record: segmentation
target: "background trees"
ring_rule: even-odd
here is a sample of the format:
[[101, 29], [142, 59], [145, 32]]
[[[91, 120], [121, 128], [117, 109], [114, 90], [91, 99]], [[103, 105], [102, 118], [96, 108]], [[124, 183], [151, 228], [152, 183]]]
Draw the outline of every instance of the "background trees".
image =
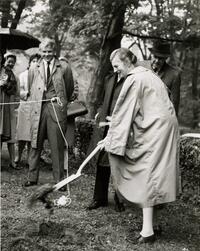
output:
[[[108, 0], [28, 0], [2, 0], [0, 4], [1, 27], [21, 27], [25, 23], [27, 31], [40, 38], [47, 36], [54, 38], [57, 46], [57, 55], [63, 55], [68, 57], [74, 66], [75, 71], [75, 75], [81, 85], [82, 93], [90, 108], [90, 116], [93, 117], [102, 99], [103, 80], [111, 68], [109, 60], [109, 56], [112, 50], [120, 46], [122, 38], [126, 38], [130, 40], [129, 46], [135, 53], [139, 53], [142, 59], [148, 59], [150, 56], [148, 48], [155, 39], [163, 39], [171, 41], [173, 52], [171, 62], [179, 66], [183, 71], [182, 100], [187, 97], [190, 101], [188, 106], [194, 108], [187, 112], [183, 102], [180, 114], [180, 119], [186, 120], [184, 116], [188, 117], [191, 113], [190, 119], [198, 122], [199, 104], [199, 57], [200, 27], [199, 4], [199, 0], [118, 0], [114, 1]], [[34, 8], [40, 6], [36, 11]]]

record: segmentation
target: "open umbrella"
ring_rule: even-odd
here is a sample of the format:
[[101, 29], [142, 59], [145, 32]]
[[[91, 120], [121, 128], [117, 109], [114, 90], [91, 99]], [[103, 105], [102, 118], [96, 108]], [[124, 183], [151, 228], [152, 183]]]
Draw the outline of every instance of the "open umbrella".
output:
[[40, 41], [36, 38], [30, 35], [19, 30], [8, 28], [0, 28], [0, 49], [4, 50], [7, 49], [20, 49], [25, 50], [34, 47], [38, 47], [40, 43]]

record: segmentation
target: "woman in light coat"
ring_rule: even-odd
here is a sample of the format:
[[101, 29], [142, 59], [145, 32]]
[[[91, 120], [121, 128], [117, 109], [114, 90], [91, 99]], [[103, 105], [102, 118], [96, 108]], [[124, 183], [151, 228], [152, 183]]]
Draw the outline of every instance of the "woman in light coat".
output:
[[155, 241], [155, 235], [153, 225], [153, 218], [154, 206], [174, 201], [176, 200], [177, 190], [178, 165], [177, 160], [177, 144], [179, 135], [178, 128], [178, 124], [174, 109], [167, 92], [165, 85], [157, 75], [150, 70], [140, 66], [135, 66], [137, 59], [133, 53], [127, 49], [122, 48], [114, 51], [111, 55], [110, 59], [115, 72], [121, 77], [126, 78], [113, 112], [109, 130], [107, 136], [104, 140], [99, 142], [102, 148], [108, 151], [115, 188], [120, 196], [130, 202], [136, 204], [142, 208], [143, 214], [143, 224], [141, 232], [137, 239], [139, 243], [146, 243]]
[[20, 105], [18, 111], [17, 131], [18, 149], [18, 155], [16, 159], [15, 158], [15, 163], [19, 166], [21, 159], [23, 151], [27, 143], [27, 162], [28, 164], [28, 159], [30, 148], [30, 140], [31, 142], [30, 135], [30, 103], [26, 102], [29, 101], [28, 92], [28, 70], [29, 68], [34, 66], [38, 61], [40, 59], [40, 55], [38, 54], [34, 54], [30, 56], [28, 69], [23, 72], [21, 73], [19, 77], [20, 85]]

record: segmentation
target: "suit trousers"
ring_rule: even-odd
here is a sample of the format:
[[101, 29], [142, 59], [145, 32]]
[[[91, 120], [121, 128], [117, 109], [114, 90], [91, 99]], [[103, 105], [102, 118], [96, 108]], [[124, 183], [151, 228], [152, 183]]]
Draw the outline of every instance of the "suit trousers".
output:
[[97, 167], [96, 175], [95, 186], [93, 200], [95, 200], [101, 202], [108, 202], [108, 191], [110, 175], [111, 171], [110, 170], [110, 166], [103, 166], [98, 164]]
[[[40, 121], [39, 126], [38, 135], [37, 148], [33, 148], [31, 147], [29, 159], [29, 180], [33, 182], [38, 182], [39, 172], [39, 164], [41, 152], [43, 148], [43, 144], [45, 139], [47, 138], [48, 139], [51, 151], [52, 162], [53, 176], [56, 183], [63, 179], [64, 175], [64, 141], [57, 123], [53, 120], [49, 111], [48, 108], [47, 104], [43, 104], [42, 108]], [[64, 121], [60, 123], [62, 129], [64, 133], [66, 128], [66, 121]]]

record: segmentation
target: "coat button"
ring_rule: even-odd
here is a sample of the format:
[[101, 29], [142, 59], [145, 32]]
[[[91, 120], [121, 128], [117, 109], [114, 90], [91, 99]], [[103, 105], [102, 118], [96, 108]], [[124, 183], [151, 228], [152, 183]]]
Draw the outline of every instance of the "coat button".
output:
[[36, 114], [37, 114], [36, 110], [35, 113]]

